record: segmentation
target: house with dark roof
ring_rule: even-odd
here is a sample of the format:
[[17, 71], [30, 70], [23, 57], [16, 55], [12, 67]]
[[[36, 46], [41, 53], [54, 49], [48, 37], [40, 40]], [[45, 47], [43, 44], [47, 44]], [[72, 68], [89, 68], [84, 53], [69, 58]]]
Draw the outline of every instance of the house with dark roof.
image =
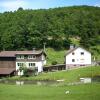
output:
[[38, 51], [34, 49], [35, 50], [29, 51], [4, 51], [0, 52], [0, 75], [9, 75], [15, 72], [17, 72], [17, 75], [23, 75], [23, 72], [20, 72], [19, 68], [22, 66], [24, 66], [28, 68], [33, 68], [33, 67], [37, 68], [38, 72], [42, 72], [43, 71], [43, 67], [46, 63], [46, 53], [44, 51], [40, 50], [38, 50]]
[[88, 51], [80, 47], [77, 47], [71, 46], [70, 49], [65, 56], [65, 59], [66, 69], [69, 69], [81, 67], [90, 66], [91, 64], [91, 53]]

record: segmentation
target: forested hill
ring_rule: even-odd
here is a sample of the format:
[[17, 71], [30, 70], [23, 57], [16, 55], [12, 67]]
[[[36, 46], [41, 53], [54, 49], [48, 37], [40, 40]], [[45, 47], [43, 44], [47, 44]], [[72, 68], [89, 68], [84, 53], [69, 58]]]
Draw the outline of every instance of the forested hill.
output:
[[99, 47], [100, 41], [100, 9], [99, 7], [83, 6], [75, 6], [71, 7], [66, 7], [50, 9], [30, 10], [24, 10], [21, 8], [14, 12], [5, 12], [0, 14], [0, 50], [19, 50], [32, 49], [33, 47], [37, 48], [41, 48], [43, 47], [43, 43], [46, 43], [46, 47], [52, 47], [57, 49], [68, 48], [68, 47], [70, 43], [74, 43], [78, 45], [81, 45], [86, 48], [94, 52], [95, 51], [98, 53], [100, 53], [100, 45]]

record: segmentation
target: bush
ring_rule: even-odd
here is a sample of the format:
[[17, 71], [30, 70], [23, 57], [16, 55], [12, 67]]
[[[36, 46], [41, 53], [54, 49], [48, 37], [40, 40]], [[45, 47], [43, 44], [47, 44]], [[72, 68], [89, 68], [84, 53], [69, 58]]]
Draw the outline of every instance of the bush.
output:
[[30, 76], [34, 76], [37, 75], [38, 72], [36, 67], [32, 67], [34, 68], [25, 68], [23, 71], [24, 74], [22, 75], [28, 77]]
[[59, 62], [55, 61], [54, 61], [53, 60], [52, 65], [55, 65]]

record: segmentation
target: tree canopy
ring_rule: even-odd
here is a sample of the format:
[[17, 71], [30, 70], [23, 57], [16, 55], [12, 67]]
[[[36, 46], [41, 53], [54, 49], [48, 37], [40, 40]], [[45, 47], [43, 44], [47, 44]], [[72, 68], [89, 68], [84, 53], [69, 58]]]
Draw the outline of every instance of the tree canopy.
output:
[[99, 7], [85, 6], [74, 6], [72, 7], [62, 7], [51, 9], [45, 9], [33, 10], [27, 9], [29, 10], [24, 10], [23, 8], [19, 8], [17, 11], [13, 12], [8, 12], [0, 13], [0, 50], [23, 50], [27, 49], [29, 50], [33, 48], [33, 47], [38, 48], [43, 48], [43, 43], [47, 43], [46, 44], [47, 47], [51, 47], [57, 49], [68, 48], [71, 42], [70, 38], [74, 38], [72, 37], [79, 39], [79, 44], [88, 49], [92, 47], [90, 46], [93, 46], [93, 51], [95, 47], [98, 52], [97, 48], [98, 49], [100, 49], [100, 47], [96, 48], [100, 43], [100, 9]]

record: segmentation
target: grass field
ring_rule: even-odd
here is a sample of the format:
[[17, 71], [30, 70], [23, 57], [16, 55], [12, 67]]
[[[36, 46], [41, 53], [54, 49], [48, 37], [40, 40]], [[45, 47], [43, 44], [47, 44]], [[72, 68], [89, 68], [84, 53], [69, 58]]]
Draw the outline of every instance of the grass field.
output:
[[[67, 82], [74, 82], [78, 81], [80, 77], [87, 77], [100, 76], [100, 66], [96, 67], [90, 67], [82, 68], [66, 71], [51, 72], [47, 73], [43, 73], [35, 77], [24, 78], [20, 78], [22, 79], [29, 80], [51, 80], [64, 79], [65, 81], [64, 83], [58, 84], [59, 83], [52, 85], [24, 85], [18, 86], [20, 85], [14, 85], [0, 84], [0, 100], [100, 100], [100, 83], [81, 84], [75, 85], [68, 85]], [[20, 79], [19, 77], [14, 77], [10, 79]], [[64, 93], [67, 91], [69, 91], [69, 94]]]
[[94, 67], [89, 67], [76, 69], [65, 71], [51, 72], [46, 73], [42, 73], [37, 76], [29, 77], [21, 77], [23, 78], [17, 77], [13, 77], [9, 79], [13, 80], [53, 80], [64, 79], [66, 83], [67, 82], [74, 82], [79, 81], [79, 78], [83, 77], [87, 77], [100, 76], [100, 66], [96, 67], [98, 66]]
[[[67, 86], [60, 86], [56, 87], [52, 86], [42, 86], [26, 85], [21, 86], [11, 85], [1, 85], [0, 83], [0, 100], [100, 100], [100, 84], [83, 84], [79, 85]], [[64, 93], [67, 91], [69, 91], [69, 94]]]

